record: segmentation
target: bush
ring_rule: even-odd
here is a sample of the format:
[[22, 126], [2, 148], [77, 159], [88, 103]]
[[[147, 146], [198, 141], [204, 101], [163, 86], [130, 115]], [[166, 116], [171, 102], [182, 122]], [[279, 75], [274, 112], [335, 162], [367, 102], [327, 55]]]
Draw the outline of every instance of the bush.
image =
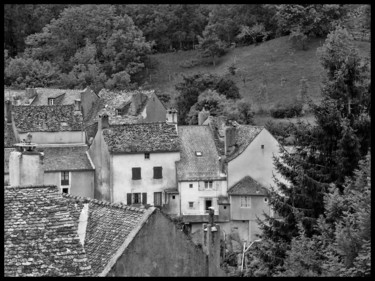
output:
[[201, 64], [200, 60], [194, 58], [194, 59], [185, 60], [180, 63], [179, 66], [179, 67], [184, 68], [191, 68], [199, 65], [200, 64]]
[[285, 105], [279, 104], [275, 107], [270, 110], [271, 116], [274, 118], [280, 118], [278, 119], [286, 118], [290, 118], [303, 116], [302, 115], [303, 104], [299, 102], [294, 103], [289, 105]]

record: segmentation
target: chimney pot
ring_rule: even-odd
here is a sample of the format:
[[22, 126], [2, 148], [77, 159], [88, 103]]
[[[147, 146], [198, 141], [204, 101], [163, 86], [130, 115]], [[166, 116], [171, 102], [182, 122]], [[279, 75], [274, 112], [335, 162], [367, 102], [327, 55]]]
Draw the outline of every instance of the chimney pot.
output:
[[99, 115], [99, 116], [101, 124], [101, 127], [102, 129], [109, 128], [109, 116], [105, 113], [101, 115]]

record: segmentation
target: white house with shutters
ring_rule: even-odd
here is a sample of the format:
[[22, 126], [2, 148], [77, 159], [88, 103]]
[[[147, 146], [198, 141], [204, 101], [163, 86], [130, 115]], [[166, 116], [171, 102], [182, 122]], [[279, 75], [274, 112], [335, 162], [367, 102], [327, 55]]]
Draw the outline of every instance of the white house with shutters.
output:
[[102, 115], [99, 121], [98, 131], [90, 147], [89, 152], [93, 162], [96, 167], [95, 199], [104, 200], [116, 203], [123, 203], [130, 205], [149, 204], [153, 206], [162, 206], [166, 201], [167, 190], [176, 189], [177, 184], [176, 179], [176, 167], [175, 162], [180, 160], [180, 151], [176, 125], [172, 123], [162, 122], [129, 124], [115, 125], [109, 124], [107, 115]]

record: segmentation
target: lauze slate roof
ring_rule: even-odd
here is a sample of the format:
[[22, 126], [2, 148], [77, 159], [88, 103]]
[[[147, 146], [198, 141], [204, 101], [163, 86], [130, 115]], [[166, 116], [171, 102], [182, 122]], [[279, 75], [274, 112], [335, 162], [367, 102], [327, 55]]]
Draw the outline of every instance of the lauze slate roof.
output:
[[151, 208], [147, 210], [128, 206], [119, 203], [117, 204], [111, 203], [75, 196], [67, 194], [63, 194], [64, 199], [72, 213], [78, 218], [84, 203], [88, 204], [88, 219], [84, 247], [93, 270], [94, 276], [102, 273], [107, 264], [114, 256], [120, 247], [131, 232], [144, 221], [156, 208]]
[[37, 95], [31, 104], [31, 105], [35, 106], [42, 105], [48, 105], [48, 100], [49, 98], [53, 98], [55, 99], [54, 104], [57, 105], [67, 105], [74, 104], [74, 100], [76, 99], [80, 99], [81, 97], [81, 92], [85, 90], [81, 90], [61, 89], [47, 88], [35, 88], [37, 92]]
[[103, 129], [103, 133], [104, 139], [108, 146], [111, 152], [133, 153], [150, 152], [174, 152], [179, 151], [179, 141], [175, 126], [167, 124], [164, 122], [157, 122], [153, 123], [140, 123], [136, 124], [110, 125], [110, 128]]
[[47, 132], [70, 131], [78, 131], [83, 130], [82, 115], [74, 110], [74, 105], [49, 105], [45, 106], [13, 106], [14, 118], [17, 128], [21, 132]]
[[228, 190], [228, 194], [231, 195], [250, 195], [267, 196], [268, 194], [268, 190], [259, 183], [249, 176], [245, 176], [245, 177], [235, 184]]
[[227, 161], [231, 161], [243, 152], [256, 137], [264, 128], [263, 126], [240, 125], [239, 125], [236, 128], [235, 133], [235, 137], [236, 149], [229, 155], [227, 155]]
[[4, 272], [5, 276], [92, 276], [92, 271], [84, 249], [79, 240], [77, 232], [77, 227], [60, 193], [57, 192], [57, 188], [52, 186], [39, 186], [37, 187], [5, 187], [4, 196]]
[[[212, 134], [208, 126], [179, 126], [178, 131], [180, 141], [181, 153], [181, 159], [177, 165], [177, 172], [178, 180], [208, 180], [221, 179], [219, 157]], [[201, 156], [196, 155], [197, 151], [202, 152]]]

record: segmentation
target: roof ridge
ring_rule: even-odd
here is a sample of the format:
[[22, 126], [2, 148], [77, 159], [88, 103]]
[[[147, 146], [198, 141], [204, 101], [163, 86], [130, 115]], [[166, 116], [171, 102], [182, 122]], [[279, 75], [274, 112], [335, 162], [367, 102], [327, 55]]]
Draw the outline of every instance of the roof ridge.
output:
[[113, 203], [106, 201], [104, 201], [87, 197], [83, 197], [81, 196], [63, 193], [62, 192], [63, 197], [65, 197], [80, 200], [84, 202], [82, 203], [90, 203], [90, 202], [95, 204], [100, 205], [112, 207], [125, 210], [135, 211], [141, 213], [145, 213], [146, 209], [143, 209], [132, 206], [129, 206], [122, 203]]
[[10, 189], [21, 189], [38, 188], [52, 188], [57, 189], [57, 186], [55, 185], [24, 185], [20, 186], [4, 186], [5, 188]]

